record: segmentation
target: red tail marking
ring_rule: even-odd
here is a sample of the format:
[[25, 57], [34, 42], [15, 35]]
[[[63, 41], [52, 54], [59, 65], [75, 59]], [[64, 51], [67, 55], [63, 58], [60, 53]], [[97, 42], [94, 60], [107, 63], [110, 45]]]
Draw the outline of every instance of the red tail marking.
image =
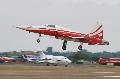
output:
[[103, 29], [102, 31], [96, 34], [91, 36], [91, 37], [100, 38], [98, 39], [103, 39]]
[[98, 27], [97, 30], [96, 30], [93, 32], [89, 34], [93, 34], [100, 30], [102, 27], [102, 25]]
[[103, 30], [99, 33], [98, 34], [100, 39], [103, 39]]
[[95, 37], [96, 38], [103, 39], [103, 32], [102, 25], [100, 25], [95, 31], [89, 34], [90, 37]]

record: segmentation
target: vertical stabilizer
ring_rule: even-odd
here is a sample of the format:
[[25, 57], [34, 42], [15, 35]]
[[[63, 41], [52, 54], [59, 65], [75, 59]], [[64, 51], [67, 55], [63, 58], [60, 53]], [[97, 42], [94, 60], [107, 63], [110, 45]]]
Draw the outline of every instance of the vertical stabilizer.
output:
[[103, 39], [103, 29], [102, 25], [97, 25], [97, 27], [93, 30], [95, 31], [90, 32], [89, 35], [91, 37], [96, 37], [102, 39]]
[[42, 50], [40, 53], [39, 51], [39, 56], [41, 57], [45, 57], [46, 56]]

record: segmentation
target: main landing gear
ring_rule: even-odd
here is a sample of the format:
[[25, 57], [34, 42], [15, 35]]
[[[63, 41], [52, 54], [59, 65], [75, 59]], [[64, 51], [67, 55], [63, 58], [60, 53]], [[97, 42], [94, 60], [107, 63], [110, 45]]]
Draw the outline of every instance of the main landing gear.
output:
[[77, 47], [79, 48], [77, 49], [82, 50], [82, 46], [83, 44], [84, 43], [80, 42], [80, 46]]
[[78, 46], [78, 49], [81, 50], [82, 50], [82, 45]]
[[[37, 43], [40, 43], [40, 38], [38, 38], [37, 41]], [[39, 37], [41, 37], [41, 34], [39, 34]]]
[[64, 40], [62, 48], [64, 50], [66, 50], [67, 40]]
[[[62, 48], [64, 50], [66, 50], [67, 40], [64, 40]], [[82, 46], [83, 44], [84, 43], [80, 42], [80, 46], [77, 47], [79, 48], [77, 49], [82, 50]]]

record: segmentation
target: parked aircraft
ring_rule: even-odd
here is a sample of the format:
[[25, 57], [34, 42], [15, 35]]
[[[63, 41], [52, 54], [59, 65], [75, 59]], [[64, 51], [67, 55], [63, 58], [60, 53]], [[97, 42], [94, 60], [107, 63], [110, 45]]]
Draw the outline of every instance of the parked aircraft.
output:
[[9, 63], [16, 62], [16, 59], [15, 58], [7, 57], [0, 57], [0, 63]]
[[56, 56], [50, 55], [46, 55], [42, 52], [40, 52], [39, 56], [29, 55], [23, 55], [23, 58], [30, 62], [40, 63], [44, 63], [48, 66], [51, 64], [56, 66], [57, 65], [63, 65], [67, 66], [71, 63], [71, 59], [70, 61], [67, 57], [61, 56]]
[[[42, 34], [46, 35], [53, 36], [57, 39], [59, 39], [64, 40], [62, 48], [64, 50], [66, 50], [67, 41], [69, 41], [80, 42], [80, 46], [77, 47], [79, 48], [77, 49], [82, 50], [83, 43], [87, 43], [89, 45], [109, 45], [109, 42], [104, 40], [103, 37], [103, 32], [102, 25], [97, 25], [97, 27], [94, 31], [87, 34], [84, 34], [79, 32], [73, 31], [63, 27], [57, 25], [53, 25], [45, 24], [47, 25], [35, 26], [21, 26], [15, 27], [23, 30], [29, 31], [29, 33], [31, 32], [38, 33], [40, 38]], [[38, 44], [40, 41], [39, 37], [37, 40]]]
[[24, 55], [26, 54], [22, 55], [23, 59], [29, 62], [33, 62], [40, 59], [40, 56], [32, 55]]
[[105, 58], [101, 57], [101, 59], [100, 57], [98, 63], [102, 65], [119, 65], [120, 67], [120, 58]]

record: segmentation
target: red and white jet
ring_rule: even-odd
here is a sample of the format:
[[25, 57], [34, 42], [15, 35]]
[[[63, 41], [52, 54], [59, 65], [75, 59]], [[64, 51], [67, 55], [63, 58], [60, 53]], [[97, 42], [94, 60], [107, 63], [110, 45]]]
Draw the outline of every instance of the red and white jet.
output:
[[[102, 25], [97, 25], [97, 28], [92, 32], [88, 34], [84, 34], [79, 32], [76, 32], [60, 26], [56, 25], [51, 25], [45, 24], [47, 25], [35, 26], [19, 26], [15, 28], [17, 28], [31, 32], [38, 33], [40, 38], [42, 34], [46, 35], [53, 36], [57, 39], [59, 39], [64, 40], [62, 48], [64, 50], [66, 50], [67, 41], [69, 41], [80, 42], [80, 46], [77, 47], [79, 48], [77, 49], [82, 50], [82, 47], [83, 43], [88, 43], [88, 45], [109, 45], [109, 42], [104, 40], [103, 39], [103, 32]], [[40, 41], [39, 37], [37, 40], [38, 44]]]

